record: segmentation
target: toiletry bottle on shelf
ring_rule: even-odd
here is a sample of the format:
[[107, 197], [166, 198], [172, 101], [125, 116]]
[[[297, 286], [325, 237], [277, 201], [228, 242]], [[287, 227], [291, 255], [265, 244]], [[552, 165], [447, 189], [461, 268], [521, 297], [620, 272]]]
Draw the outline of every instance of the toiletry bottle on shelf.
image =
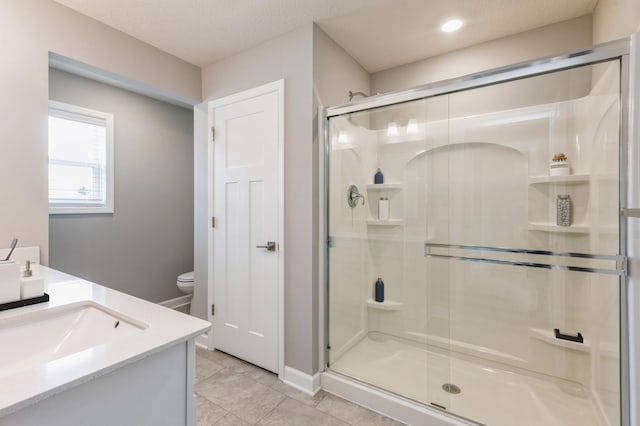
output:
[[564, 153], [558, 153], [553, 156], [552, 161], [550, 165], [550, 176], [565, 176], [570, 175], [570, 166], [567, 158]]
[[384, 300], [384, 283], [380, 277], [376, 280], [375, 287], [375, 301], [380, 303], [385, 301]]
[[383, 184], [384, 182], [384, 177], [382, 173], [380, 168], [378, 168], [376, 173], [374, 176], [374, 183], [377, 184]]
[[389, 201], [387, 197], [382, 197], [379, 199], [378, 214], [378, 219], [381, 221], [388, 221], [389, 219]]
[[569, 195], [557, 195], [557, 226], [565, 226], [567, 227], [571, 225], [571, 200]]

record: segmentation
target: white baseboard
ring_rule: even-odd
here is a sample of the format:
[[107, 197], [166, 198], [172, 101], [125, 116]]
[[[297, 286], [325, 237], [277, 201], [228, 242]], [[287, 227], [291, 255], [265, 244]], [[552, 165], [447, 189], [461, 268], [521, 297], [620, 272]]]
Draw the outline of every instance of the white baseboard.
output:
[[205, 349], [210, 350], [209, 345], [209, 337], [207, 333], [204, 333], [196, 337], [195, 344], [200, 347]]
[[283, 381], [284, 383], [297, 389], [313, 397], [320, 389], [320, 372], [312, 376], [291, 367], [285, 366], [284, 368]]
[[186, 295], [158, 303], [159, 305], [172, 309], [174, 309], [190, 304], [192, 300], [192, 295], [188, 294], [186, 294]]

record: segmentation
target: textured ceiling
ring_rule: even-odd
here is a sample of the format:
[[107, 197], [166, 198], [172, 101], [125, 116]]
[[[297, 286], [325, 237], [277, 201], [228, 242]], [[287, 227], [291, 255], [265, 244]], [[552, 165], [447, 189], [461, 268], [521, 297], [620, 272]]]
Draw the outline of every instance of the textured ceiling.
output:
[[[598, 0], [108, 0], [54, 0], [64, 5], [198, 66], [204, 66], [278, 36], [306, 24], [315, 22], [370, 72], [377, 71], [493, 39], [591, 13]], [[466, 24], [458, 33], [444, 34], [439, 31], [442, 20], [453, 16], [462, 18]]]

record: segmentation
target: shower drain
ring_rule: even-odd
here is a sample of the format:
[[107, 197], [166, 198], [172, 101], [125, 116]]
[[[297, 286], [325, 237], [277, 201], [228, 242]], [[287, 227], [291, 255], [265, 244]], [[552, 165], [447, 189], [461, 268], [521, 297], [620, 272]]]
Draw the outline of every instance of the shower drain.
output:
[[460, 394], [461, 392], [461, 388], [453, 384], [446, 383], [442, 385], [442, 389], [447, 392], [453, 394]]

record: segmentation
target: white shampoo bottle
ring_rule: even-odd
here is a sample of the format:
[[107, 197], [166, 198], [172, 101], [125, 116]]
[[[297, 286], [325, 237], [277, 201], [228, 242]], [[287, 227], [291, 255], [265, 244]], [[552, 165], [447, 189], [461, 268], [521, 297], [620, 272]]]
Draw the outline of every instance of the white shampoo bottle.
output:
[[389, 219], [389, 201], [387, 197], [383, 197], [379, 199], [378, 210], [378, 219], [381, 221], [388, 221]]

